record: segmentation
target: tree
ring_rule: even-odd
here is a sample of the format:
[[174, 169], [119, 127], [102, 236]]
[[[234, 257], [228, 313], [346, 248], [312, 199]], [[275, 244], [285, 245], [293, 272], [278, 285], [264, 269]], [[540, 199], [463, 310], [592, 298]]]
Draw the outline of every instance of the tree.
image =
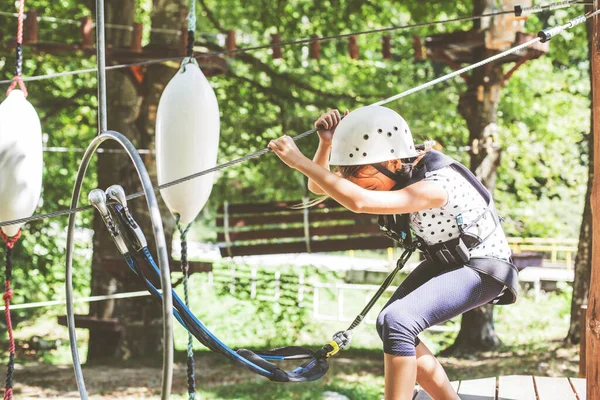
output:
[[[163, 89], [176, 71], [175, 67], [158, 64], [148, 67], [143, 76], [143, 83], [139, 82], [129, 70], [121, 70], [110, 73], [107, 97], [108, 115], [108, 128], [119, 132], [128, 137], [137, 148], [153, 148], [156, 110]], [[119, 343], [106, 343], [117, 339], [97, 330], [91, 330], [88, 354], [88, 362], [114, 356], [106, 349], [117, 346], [116, 355], [121, 358], [149, 356], [160, 353], [162, 346], [162, 317], [161, 308], [154, 298], [141, 298], [120, 302], [94, 303], [91, 313], [96, 316], [118, 318], [123, 328]], [[100, 294], [144, 290], [144, 286], [138, 279], [132, 279], [130, 272], [125, 267], [123, 273], [111, 276], [107, 271], [107, 265], [110, 261], [109, 256], [121, 259], [100, 217], [94, 218], [94, 261], [92, 265], [92, 294]], [[113, 184], [121, 184], [129, 194], [141, 189], [134, 168], [127, 156], [121, 154], [101, 153], [98, 160], [98, 186], [103, 189]], [[182, 25], [182, 2], [156, 0], [152, 6], [152, 27], [169, 28]], [[131, 26], [135, 18], [136, 4], [134, 0], [112, 0], [105, 3], [106, 23]], [[132, 201], [130, 208], [145, 232], [151, 232], [145, 201]], [[131, 39], [129, 30], [107, 31], [107, 43], [117, 47], [127, 47]], [[150, 37], [151, 46], [178, 48], [179, 40], [177, 36], [154, 33]], [[170, 214], [163, 209], [163, 218], [168, 244], [172, 238], [173, 224]], [[147, 171], [155, 178], [155, 159], [148, 156], [145, 160]]]
[[[594, 179], [594, 136], [592, 131], [588, 136], [588, 177], [587, 190], [585, 196], [585, 203], [580, 231], [578, 247], [574, 269], [575, 273], [574, 277], [570, 324], [566, 339], [570, 344], [579, 344], [581, 337], [581, 306], [586, 305], [588, 301], [589, 296], [592, 261], [592, 221], [591, 198]], [[588, 46], [588, 51], [590, 59], [592, 55], [592, 26], [593, 20], [588, 20], [587, 26]], [[592, 79], [590, 67], [590, 81]], [[590, 100], [592, 95], [590, 90]]]

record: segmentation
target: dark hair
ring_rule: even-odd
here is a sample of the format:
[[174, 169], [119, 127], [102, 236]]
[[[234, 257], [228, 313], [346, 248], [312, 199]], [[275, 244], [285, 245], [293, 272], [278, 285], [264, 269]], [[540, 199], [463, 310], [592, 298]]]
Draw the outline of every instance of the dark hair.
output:
[[[367, 164], [365, 165], [340, 166], [337, 166], [337, 170], [336, 170], [340, 175], [342, 177], [347, 179], [351, 177], [357, 177], [358, 174], [364, 169], [369, 166], [371, 164]], [[389, 165], [389, 161], [386, 161], [381, 163], [385, 168]]]

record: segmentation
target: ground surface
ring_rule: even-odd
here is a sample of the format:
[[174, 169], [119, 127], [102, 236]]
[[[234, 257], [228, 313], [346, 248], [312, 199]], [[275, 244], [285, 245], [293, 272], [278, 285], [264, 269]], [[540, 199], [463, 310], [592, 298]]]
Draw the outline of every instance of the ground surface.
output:
[[[358, 350], [344, 353], [333, 361], [330, 372], [320, 381], [303, 384], [283, 384], [273, 383], [232, 364], [227, 360], [213, 354], [202, 352], [196, 355], [198, 398], [209, 399], [320, 399], [325, 391], [341, 393], [351, 399], [382, 399], [383, 390], [383, 359], [380, 350]], [[566, 347], [557, 340], [517, 350], [507, 349], [502, 351], [482, 353], [468, 357], [439, 358], [451, 379], [462, 379], [517, 374], [545, 376], [577, 376], [578, 350], [576, 346]], [[143, 362], [132, 362], [83, 367], [86, 385], [91, 399], [119, 398], [128, 399], [142, 399], [159, 398], [161, 381], [161, 371], [159, 366], [151, 366]], [[60, 398], [79, 398], [72, 367], [68, 365], [32, 364], [15, 370], [15, 399]], [[185, 365], [180, 363], [175, 367], [173, 390], [175, 397], [185, 398]]]

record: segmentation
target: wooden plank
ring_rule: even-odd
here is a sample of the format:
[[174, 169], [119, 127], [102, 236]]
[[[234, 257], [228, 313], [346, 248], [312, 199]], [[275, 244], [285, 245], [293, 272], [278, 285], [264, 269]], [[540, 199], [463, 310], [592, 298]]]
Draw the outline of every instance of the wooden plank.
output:
[[[417, 385], [416, 389], [417, 393], [413, 400], [432, 400], [432, 399], [429, 395], [422, 387]], [[457, 391], [459, 386], [460, 381], [454, 381], [450, 382], [455, 391]]]
[[[382, 235], [378, 235], [370, 237], [345, 239], [339, 239], [316, 241], [311, 241], [311, 248], [312, 252], [323, 252], [352, 250], [385, 249], [394, 246], [394, 242]], [[305, 241], [274, 244], [265, 244], [241, 246], [231, 246], [232, 256], [254, 255], [275, 254], [302, 253], [307, 252]], [[221, 256], [226, 257], [229, 255], [226, 247], [220, 247]]]
[[585, 400], [587, 399], [586, 394], [586, 379], [578, 378], [569, 378], [569, 380], [571, 384], [574, 389], [577, 396], [579, 400]]
[[486, 378], [471, 380], [467, 380], [461, 381], [458, 393], [460, 398], [463, 400], [495, 400], [496, 390], [496, 377]]
[[[265, 214], [239, 217], [229, 217], [229, 227], [242, 227], [260, 225], [276, 224], [281, 223], [304, 223], [304, 216], [302, 210], [297, 212], [284, 214], [264, 215]], [[309, 218], [309, 222], [338, 221], [346, 220], [351, 221], [376, 221], [378, 216], [367, 214], [357, 214], [350, 211], [334, 211], [325, 213], [321, 212], [318, 213], [310, 211]], [[224, 227], [224, 217], [217, 217], [217, 227]]]
[[499, 385], [498, 400], [537, 400], [535, 390], [533, 376], [514, 375], [509, 376], [501, 376], [499, 379]]
[[[121, 331], [121, 326], [118, 319], [114, 318], [106, 319], [102, 319], [95, 317], [87, 315], [75, 315], [75, 324], [76, 328], [91, 329], [96, 330], [100, 330], [117, 333]], [[67, 326], [66, 315], [58, 316], [58, 322], [60, 325]]]
[[[305, 238], [305, 231], [303, 227], [295, 228], [287, 228], [283, 227], [278, 229], [257, 229], [249, 231], [239, 231], [229, 232], [229, 240], [233, 243], [237, 241], [267, 239]], [[343, 235], [378, 234], [382, 234], [378, 224], [372, 223], [359, 223], [361, 224], [338, 225], [315, 227], [310, 227], [309, 232], [309, 237], [322, 236], [326, 237]], [[217, 234], [217, 242], [225, 242], [225, 236], [223, 231]]]
[[433, 400], [426, 391], [419, 387], [418, 390], [417, 395], [412, 399], [415, 400]]
[[[232, 203], [228, 204], [228, 212], [230, 215], [237, 214], [249, 214], [275, 212], [290, 211], [290, 207], [295, 205], [302, 204], [302, 199], [297, 200], [258, 203]], [[343, 208], [341, 205], [333, 200], [329, 199], [310, 208], [311, 211], [318, 210], [336, 208]], [[224, 205], [221, 205], [218, 209], [218, 214], [223, 214], [224, 210]]]
[[537, 390], [539, 400], [554, 400], [558, 399], [565, 400], [576, 400], [575, 394], [567, 378], [543, 377], [534, 377], [535, 383]]

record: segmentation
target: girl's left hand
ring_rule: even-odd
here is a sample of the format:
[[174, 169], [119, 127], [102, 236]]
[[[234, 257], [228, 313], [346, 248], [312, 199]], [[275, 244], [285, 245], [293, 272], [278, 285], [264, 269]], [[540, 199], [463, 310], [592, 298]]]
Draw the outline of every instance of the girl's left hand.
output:
[[291, 137], [285, 135], [277, 139], [273, 140], [268, 144], [268, 148], [272, 150], [285, 164], [292, 168], [297, 168], [302, 159], [306, 158], [301, 152], [296, 145], [294, 141]]

